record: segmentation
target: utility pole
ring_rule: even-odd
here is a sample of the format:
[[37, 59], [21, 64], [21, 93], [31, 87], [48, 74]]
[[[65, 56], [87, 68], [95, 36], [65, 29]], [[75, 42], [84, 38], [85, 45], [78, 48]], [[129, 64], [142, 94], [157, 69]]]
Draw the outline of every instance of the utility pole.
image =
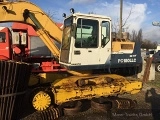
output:
[[122, 38], [122, 18], [123, 6], [123, 0], [120, 0], [120, 21], [119, 30], [120, 38]]

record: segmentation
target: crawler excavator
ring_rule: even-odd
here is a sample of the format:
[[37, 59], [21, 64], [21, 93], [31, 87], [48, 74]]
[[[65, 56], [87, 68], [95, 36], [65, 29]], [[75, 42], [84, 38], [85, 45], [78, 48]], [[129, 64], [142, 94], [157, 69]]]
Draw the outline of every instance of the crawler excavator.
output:
[[[140, 91], [142, 87], [142, 83], [138, 80], [129, 80], [122, 76], [115, 74], [111, 74], [117, 71], [138, 72], [142, 64], [139, 46], [137, 43], [132, 42], [125, 39], [111, 39], [111, 18], [106, 16], [89, 14], [75, 13], [74, 12], [68, 17], [64, 14], [65, 19], [63, 33], [50, 18], [46, 13], [33, 3], [26, 1], [18, 1], [14, 2], [2, 1], [0, 3], [0, 22], [19, 22], [31, 25], [35, 30], [38, 35], [44, 43], [49, 49], [52, 53], [55, 59], [59, 62], [62, 67], [67, 69], [68, 75], [54, 81], [48, 87], [43, 89], [39, 89], [33, 97], [32, 102], [33, 107], [37, 110], [46, 110], [49, 106], [53, 105], [58, 106], [68, 102], [75, 101], [79, 101], [83, 99], [89, 99], [105, 97], [114, 96], [120, 95], [126, 93], [130, 94], [134, 94]], [[117, 101], [118, 106], [125, 106], [126, 101], [129, 102], [132, 100], [120, 99], [114, 97], [113, 101]], [[61, 50], [59, 50], [55, 43], [51, 39], [51, 38], [61, 44]]]

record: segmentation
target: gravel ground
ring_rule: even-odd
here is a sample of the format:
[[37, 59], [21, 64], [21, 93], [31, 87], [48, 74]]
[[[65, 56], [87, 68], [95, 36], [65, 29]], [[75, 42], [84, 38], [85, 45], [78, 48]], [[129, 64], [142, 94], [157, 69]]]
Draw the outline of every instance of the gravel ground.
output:
[[[111, 111], [105, 112], [107, 111], [101, 111], [90, 108], [89, 107], [87, 108], [85, 102], [85, 107], [88, 109], [84, 109], [84, 111], [72, 116], [63, 116], [58, 119], [59, 120], [143, 120], [141, 119], [148, 120], [160, 120], [160, 73], [157, 73], [156, 71], [156, 77], [154, 81], [148, 81], [148, 82], [143, 84], [143, 88], [139, 93], [132, 95], [124, 95], [120, 97], [122, 97], [129, 98], [137, 101], [137, 105], [135, 109], [129, 110], [123, 110]], [[35, 120], [33, 116], [35, 115], [33, 114], [30, 115], [22, 119], [23, 120]], [[148, 97], [146, 97], [146, 94], [148, 90], [152, 90], [148, 92]], [[154, 90], [155, 90], [155, 94], [154, 94], [150, 92]], [[158, 111], [153, 111], [156, 110], [159, 109]]]

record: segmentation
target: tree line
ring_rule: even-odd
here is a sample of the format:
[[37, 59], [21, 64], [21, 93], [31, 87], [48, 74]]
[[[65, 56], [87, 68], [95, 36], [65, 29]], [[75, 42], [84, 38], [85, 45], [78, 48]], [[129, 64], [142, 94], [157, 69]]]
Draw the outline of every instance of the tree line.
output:
[[147, 39], [143, 39], [142, 29], [141, 28], [138, 32], [134, 30], [132, 32], [130, 35], [131, 42], [132, 41], [136, 41], [134, 42], [139, 41], [141, 45], [141, 48], [148, 49], [156, 49], [156, 48], [158, 44], [158, 42], [156, 41], [153, 42], [153, 41]]

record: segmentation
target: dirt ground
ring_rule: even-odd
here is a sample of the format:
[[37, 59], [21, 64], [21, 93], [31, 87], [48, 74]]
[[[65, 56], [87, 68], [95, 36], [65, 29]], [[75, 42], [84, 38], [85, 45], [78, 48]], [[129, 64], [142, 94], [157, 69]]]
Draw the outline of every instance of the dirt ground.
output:
[[[108, 111], [101, 111], [90, 108], [89, 108], [84, 111], [72, 116], [63, 116], [58, 119], [61, 120], [144, 120], [160, 120], [160, 73], [156, 72], [156, 76], [154, 81], [148, 81], [148, 82], [143, 84], [143, 88], [139, 93], [131, 95], [124, 95], [120, 97], [130, 98], [137, 101], [137, 105], [135, 109], [130, 110], [126, 110]], [[22, 120], [34, 120], [31, 116], [29, 117], [30, 116], [26, 117]]]

